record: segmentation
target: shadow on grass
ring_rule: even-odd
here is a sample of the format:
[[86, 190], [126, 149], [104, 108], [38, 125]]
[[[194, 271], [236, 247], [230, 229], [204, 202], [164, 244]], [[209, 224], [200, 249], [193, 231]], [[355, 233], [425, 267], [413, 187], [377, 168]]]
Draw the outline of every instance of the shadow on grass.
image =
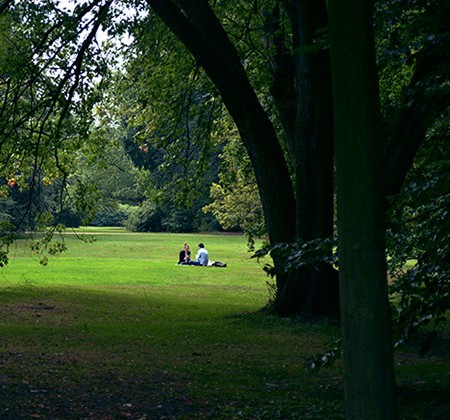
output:
[[0, 310], [0, 331], [3, 346], [0, 352], [0, 367], [2, 371], [0, 402], [0, 418], [41, 418], [116, 418], [122, 416], [136, 418], [297, 418], [300, 412], [304, 418], [340, 418], [342, 393], [337, 372], [319, 376], [310, 376], [304, 368], [305, 357], [318, 349], [327, 338], [319, 329], [313, 333], [280, 319], [251, 311], [245, 312], [241, 306], [230, 304], [226, 298], [215, 302], [199, 294], [180, 296], [168, 289], [149, 289], [138, 293], [129, 289], [97, 290], [28, 287], [5, 290], [3, 296], [6, 303]]
[[[105, 419], [126, 418], [227, 419], [231, 418], [260, 419], [292, 418], [297, 419], [343, 419], [342, 373], [339, 363], [315, 374], [307, 371], [306, 362], [311, 356], [326, 350], [330, 341], [338, 333], [337, 327], [323, 323], [309, 324], [264, 314], [252, 305], [240, 304], [239, 298], [228, 295], [218, 296], [216, 301], [199, 290], [180, 295], [176, 288], [139, 288], [83, 289], [67, 287], [54, 288], [29, 286], [3, 289], [0, 311], [0, 419], [34, 418], [72, 418]], [[442, 377], [421, 377], [428, 385], [420, 388], [409, 376], [400, 377], [400, 404], [401, 418], [438, 418], [425, 416], [448, 412], [448, 395], [444, 390], [448, 380], [443, 372]], [[416, 369], [422, 361], [410, 354], [402, 363]], [[448, 367], [448, 361], [435, 355], [432, 363], [440, 363], [442, 368]]]

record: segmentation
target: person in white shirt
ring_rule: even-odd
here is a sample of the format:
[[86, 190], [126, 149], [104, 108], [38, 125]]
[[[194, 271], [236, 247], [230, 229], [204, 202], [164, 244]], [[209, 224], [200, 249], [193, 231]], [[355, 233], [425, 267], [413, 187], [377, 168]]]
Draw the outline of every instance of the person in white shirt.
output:
[[205, 248], [203, 243], [198, 244], [199, 249], [196, 255], [196, 260], [192, 260], [188, 263], [191, 265], [204, 266], [208, 266], [209, 256], [208, 252]]

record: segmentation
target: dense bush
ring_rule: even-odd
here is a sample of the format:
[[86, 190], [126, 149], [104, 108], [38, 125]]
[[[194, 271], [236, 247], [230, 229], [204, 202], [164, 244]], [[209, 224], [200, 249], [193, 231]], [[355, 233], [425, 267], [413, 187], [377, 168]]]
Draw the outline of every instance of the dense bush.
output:
[[94, 226], [124, 226], [124, 225], [128, 219], [131, 212], [131, 206], [125, 205], [113, 205], [108, 207], [104, 207], [97, 212], [90, 224]]
[[140, 232], [161, 232], [162, 230], [161, 216], [159, 210], [156, 205], [149, 201], [145, 201], [139, 206], [130, 206], [129, 208], [128, 219], [124, 223], [125, 228], [131, 231]]
[[192, 207], [178, 208], [175, 206], [159, 206], [149, 201], [145, 201], [139, 206], [120, 206], [121, 210], [128, 217], [123, 222], [123, 226], [130, 231], [141, 232], [182, 232], [186, 233], [202, 231], [217, 231], [219, 228], [217, 222], [213, 216], [204, 215], [198, 208]]
[[79, 227], [82, 223], [81, 217], [75, 213], [72, 209], [68, 208], [67, 208], [57, 215], [57, 222], [67, 227], [74, 228]]

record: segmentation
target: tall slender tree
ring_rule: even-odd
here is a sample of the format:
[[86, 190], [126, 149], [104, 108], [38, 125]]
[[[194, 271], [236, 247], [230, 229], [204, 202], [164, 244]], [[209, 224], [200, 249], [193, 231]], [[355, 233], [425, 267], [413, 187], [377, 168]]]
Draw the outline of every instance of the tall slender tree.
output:
[[378, 181], [381, 168], [380, 110], [373, 35], [373, 11], [371, 3], [354, 0], [331, 0], [329, 4], [335, 124], [336, 161], [337, 169], [337, 199], [339, 251], [339, 265], [346, 402], [346, 418], [351, 419], [396, 419], [392, 347], [389, 325], [385, 248], [384, 206], [382, 184]]

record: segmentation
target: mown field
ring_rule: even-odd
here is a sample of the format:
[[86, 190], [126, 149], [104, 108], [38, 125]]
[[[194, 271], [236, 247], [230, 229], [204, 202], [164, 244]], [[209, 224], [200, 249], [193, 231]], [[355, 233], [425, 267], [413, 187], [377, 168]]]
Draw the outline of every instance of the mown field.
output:
[[[97, 419], [131, 418], [136, 419], [271, 419], [282, 418], [305, 419], [343, 419], [343, 388], [340, 362], [316, 372], [308, 371], [309, 362], [332, 347], [339, 334], [338, 326], [324, 323], [313, 324], [275, 317], [261, 311], [269, 296], [265, 275], [258, 263], [250, 258], [244, 237], [233, 235], [132, 234], [115, 229], [87, 230], [87, 236], [95, 235], [96, 242], [86, 244], [69, 233], [64, 235], [69, 251], [50, 259], [48, 266], [41, 266], [23, 239], [12, 248], [10, 264], [0, 271], [0, 418]], [[444, 335], [430, 355], [420, 358], [411, 346], [395, 353], [399, 394], [400, 417], [406, 419], [450, 418], [450, 368], [448, 336]], [[179, 266], [175, 263], [184, 241], [190, 242], [194, 255], [199, 241], [204, 242], [211, 259], [227, 262], [228, 268]]]

